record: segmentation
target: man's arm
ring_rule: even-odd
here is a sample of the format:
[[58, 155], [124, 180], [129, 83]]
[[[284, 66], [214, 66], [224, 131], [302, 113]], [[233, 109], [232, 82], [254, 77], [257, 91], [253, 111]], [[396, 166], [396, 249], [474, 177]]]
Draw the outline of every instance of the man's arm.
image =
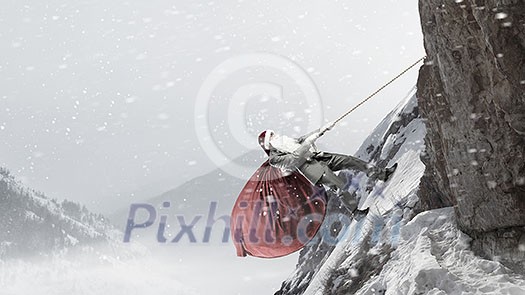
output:
[[318, 137], [322, 136], [325, 132], [330, 130], [334, 127], [335, 123], [336, 122], [329, 122], [322, 127], [317, 129], [302, 136], [298, 138], [297, 139], [299, 143], [301, 143], [307, 138], [312, 135], [316, 133], [318, 133]]
[[319, 133], [320, 129], [316, 129], [316, 130], [310, 132], [298, 138], [297, 137], [297, 141], [300, 143], [303, 143], [305, 139], [312, 135], [316, 133]]
[[273, 149], [270, 153], [269, 163], [273, 166], [279, 168], [283, 170], [292, 171], [298, 168], [306, 162], [308, 158], [312, 156], [312, 153], [309, 151], [311, 146], [319, 136], [319, 132], [313, 132], [304, 139], [299, 148], [292, 153], [284, 153]]

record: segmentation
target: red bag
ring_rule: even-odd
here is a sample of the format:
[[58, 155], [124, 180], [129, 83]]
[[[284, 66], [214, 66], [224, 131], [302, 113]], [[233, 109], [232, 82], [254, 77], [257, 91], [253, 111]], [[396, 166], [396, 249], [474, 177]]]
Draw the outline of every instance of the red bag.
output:
[[295, 172], [289, 175], [283, 175], [280, 169], [272, 167], [267, 160], [252, 176], [242, 190], [233, 208], [231, 216], [231, 233], [238, 257], [248, 255], [265, 258], [273, 258], [287, 255], [300, 249], [314, 237], [324, 219], [327, 199], [326, 192], [323, 188], [312, 185], [301, 173]]

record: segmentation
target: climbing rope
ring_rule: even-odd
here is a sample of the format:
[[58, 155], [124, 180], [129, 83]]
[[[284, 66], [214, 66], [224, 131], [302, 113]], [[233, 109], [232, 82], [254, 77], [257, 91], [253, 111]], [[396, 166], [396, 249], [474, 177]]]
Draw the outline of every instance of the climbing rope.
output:
[[333, 126], [334, 125], [336, 124], [363, 104], [385, 88], [396, 80], [407, 72], [412, 68], [418, 64], [418, 63], [426, 58], [426, 55], [415, 62], [392, 79], [374, 92], [355, 106], [348, 111], [333, 122]]

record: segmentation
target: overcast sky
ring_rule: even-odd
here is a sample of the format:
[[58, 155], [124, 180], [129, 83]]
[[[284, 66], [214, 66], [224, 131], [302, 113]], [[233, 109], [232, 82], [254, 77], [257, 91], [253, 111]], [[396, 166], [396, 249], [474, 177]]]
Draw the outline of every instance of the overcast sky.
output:
[[[138, 192], [138, 199], [147, 198], [214, 169], [223, 161], [257, 148], [256, 135], [262, 128], [282, 129], [292, 135], [299, 135], [322, 121], [336, 118], [424, 54], [416, 0], [392, 1], [176, 1], [87, 1], [56, 0], [44, 1], [6, 0], [0, 12], [0, 163], [30, 186], [58, 199], [66, 198], [83, 202], [94, 210], [111, 211], [104, 204], [110, 198], [122, 198], [122, 207], [129, 206], [129, 193]], [[319, 145], [334, 152], [353, 153], [378, 122], [398, 103], [416, 83], [416, 68], [350, 116], [339, 126], [320, 140]], [[219, 160], [213, 150], [219, 150], [225, 156]]]

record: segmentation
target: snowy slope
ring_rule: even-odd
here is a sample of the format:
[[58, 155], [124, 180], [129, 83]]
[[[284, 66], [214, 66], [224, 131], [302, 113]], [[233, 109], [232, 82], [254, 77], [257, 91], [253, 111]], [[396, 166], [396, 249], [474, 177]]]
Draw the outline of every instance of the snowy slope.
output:
[[511, 273], [498, 262], [486, 260], [475, 256], [469, 249], [471, 239], [457, 228], [454, 210], [449, 207], [425, 212], [418, 215], [401, 229], [398, 245], [380, 274], [367, 282], [356, 294], [422, 294], [525, 294], [525, 280], [521, 277]]
[[119, 238], [119, 232], [115, 230], [103, 216], [89, 212], [83, 205], [65, 200], [60, 202], [49, 198], [41, 193], [25, 187], [19, 182], [4, 168], [0, 168], [0, 259], [30, 256], [39, 256], [48, 257], [75, 248], [83, 247], [97, 243], [109, 243]]
[[67, 201], [59, 202], [24, 186], [5, 169], [0, 168], [0, 294], [13, 295], [26, 295], [39, 294], [46, 295], [73, 294], [77, 295], [106, 294], [124, 295], [133, 294], [196, 294], [193, 288], [183, 285], [173, 271], [173, 265], [153, 258], [143, 245], [134, 243], [122, 244], [122, 233], [111, 226], [103, 216], [89, 212], [86, 208], [79, 204]]
[[[383, 167], [399, 162], [398, 170], [386, 187], [383, 183], [376, 184], [368, 181], [367, 177], [362, 173], [355, 174], [351, 171], [342, 171], [352, 182], [351, 190], [356, 191], [361, 207], [370, 206], [370, 212], [367, 219], [358, 224], [349, 222], [346, 212], [336, 197], [330, 197], [328, 205], [328, 215], [335, 218], [334, 222], [325, 222], [315, 239], [304, 248], [301, 252], [298, 266], [290, 278], [284, 282], [281, 289], [277, 294], [301, 294], [307, 289], [321, 288], [326, 282], [335, 265], [339, 265], [348, 254], [344, 247], [345, 234], [349, 238], [352, 231], [369, 234], [374, 231], [376, 243], [381, 239], [387, 239], [391, 235], [387, 232], [381, 233], [381, 229], [396, 229], [400, 221], [400, 217], [403, 213], [397, 206], [413, 206], [416, 200], [415, 193], [419, 184], [418, 179], [424, 170], [424, 166], [419, 160], [419, 153], [423, 146], [422, 139], [425, 133], [425, 128], [419, 116], [413, 89], [402, 102], [379, 124], [357, 152], [357, 156], [378, 166]], [[328, 228], [333, 235], [328, 236], [323, 234]], [[332, 242], [336, 239], [342, 240], [336, 244]], [[383, 214], [390, 218], [380, 218]], [[400, 185], [390, 185], [396, 183]]]
[[[447, 208], [421, 213], [414, 218], [419, 184], [425, 168], [419, 157], [424, 150], [425, 127], [419, 115], [416, 98], [413, 92], [380, 123], [356, 154], [361, 158], [383, 167], [397, 162], [400, 166], [389, 183], [371, 183], [363, 173], [355, 175], [349, 171], [342, 172], [351, 178], [353, 184], [351, 190], [355, 190], [360, 200], [360, 207], [370, 207], [370, 213], [362, 221], [351, 220], [339, 214], [337, 219], [342, 227], [338, 232], [338, 243], [334, 246], [325, 246], [327, 238], [320, 237], [305, 248], [300, 257], [298, 266], [293, 275], [283, 283], [282, 289], [277, 294], [452, 294], [492, 292], [494, 294], [525, 294], [523, 278], [517, 277], [498, 263], [475, 257], [469, 250], [468, 237], [457, 229], [452, 208]], [[315, 252], [323, 248], [328, 250]], [[311, 264], [314, 259], [318, 264]]]

